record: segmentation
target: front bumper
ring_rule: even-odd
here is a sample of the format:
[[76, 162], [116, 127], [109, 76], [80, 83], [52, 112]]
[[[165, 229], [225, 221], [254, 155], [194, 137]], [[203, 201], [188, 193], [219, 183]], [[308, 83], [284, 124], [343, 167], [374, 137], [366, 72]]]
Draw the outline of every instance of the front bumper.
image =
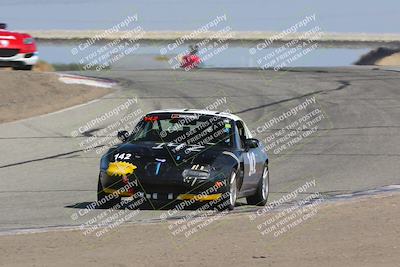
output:
[[7, 67], [14, 67], [30, 65], [34, 65], [37, 63], [39, 59], [38, 52], [34, 52], [36, 53], [18, 53], [17, 55], [10, 57], [0, 57], [0, 66]]
[[[147, 199], [160, 200], [183, 200], [181, 201], [188, 200], [192, 200], [201, 202], [204, 201], [210, 201], [220, 199], [223, 193], [205, 195], [201, 194], [177, 194], [169, 193], [169, 197], [163, 197], [163, 193], [149, 193], [145, 194], [143, 191], [143, 197], [144, 195]], [[127, 191], [123, 192], [119, 191], [116, 189], [109, 188], [105, 188], [103, 191], [107, 194], [112, 194], [116, 193], [118, 195], [122, 197], [131, 197], [136, 193]]]
[[[120, 176], [111, 176], [104, 172], [101, 172], [100, 179], [103, 187], [103, 191], [107, 194], [116, 194], [122, 197], [130, 197], [139, 192], [147, 199], [164, 201], [181, 200], [208, 201], [219, 199], [224, 191], [224, 183], [221, 181], [204, 180], [192, 185], [183, 183], [183, 181], [178, 179], [165, 180], [165, 178], [155, 177], [147, 177], [143, 179], [138, 178], [134, 175], [128, 175], [125, 179]], [[127, 186], [127, 181], [129, 181], [130, 185], [128, 190], [120, 190]]]

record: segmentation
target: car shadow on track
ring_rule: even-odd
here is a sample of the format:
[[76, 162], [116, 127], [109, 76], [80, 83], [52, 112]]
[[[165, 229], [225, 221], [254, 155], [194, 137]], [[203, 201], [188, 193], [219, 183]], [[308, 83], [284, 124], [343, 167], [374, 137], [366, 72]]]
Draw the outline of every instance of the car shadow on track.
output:
[[[183, 201], [175, 201], [171, 202], [159, 201], [147, 201], [139, 205], [131, 205], [136, 203], [133, 201], [127, 201], [125, 200], [121, 202], [121, 206], [114, 207], [113, 209], [122, 210], [168, 210], [172, 209], [187, 210], [196, 210], [202, 208], [207, 202], [203, 202], [193, 203], [189, 205], [182, 205]], [[80, 209], [104, 209], [98, 206], [96, 201], [91, 202], [80, 202], [70, 205], [66, 205], [65, 208]], [[238, 207], [247, 205], [239, 202], [234, 206]], [[213, 209], [212, 207], [208, 207], [208, 209]]]

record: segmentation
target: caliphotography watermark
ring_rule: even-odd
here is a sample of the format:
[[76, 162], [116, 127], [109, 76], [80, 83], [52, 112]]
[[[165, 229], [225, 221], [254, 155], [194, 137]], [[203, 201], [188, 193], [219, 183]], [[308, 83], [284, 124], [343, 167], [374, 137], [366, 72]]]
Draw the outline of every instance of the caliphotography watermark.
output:
[[105, 234], [110, 232], [116, 229], [123, 224], [135, 218], [140, 212], [140, 207], [148, 202], [148, 200], [142, 192], [132, 193], [128, 203], [121, 202], [112, 206], [108, 206], [107, 209], [102, 209], [106, 204], [111, 202], [114, 198], [118, 198], [121, 192], [130, 192], [131, 188], [135, 188], [139, 185], [137, 179], [129, 182], [121, 188], [110, 194], [106, 195], [101, 199], [91, 203], [82, 209], [79, 209], [70, 216], [73, 221], [85, 221], [78, 226], [84, 236], [90, 236], [101, 237]]
[[249, 51], [250, 56], [256, 57], [257, 66], [262, 70], [271, 69], [278, 71], [284, 68], [292, 66], [299, 60], [319, 47], [318, 40], [320, 40], [324, 33], [319, 25], [313, 25], [316, 21], [316, 13], [306, 16], [301, 20], [278, 34], [274, 35], [267, 39], [250, 48]]
[[125, 102], [104, 113], [98, 115], [98, 116], [87, 122], [71, 132], [71, 137], [76, 137], [81, 136], [86, 137], [79, 142], [79, 147], [85, 152], [94, 151], [98, 154], [102, 154], [111, 147], [121, 142], [117, 137], [118, 132], [125, 131], [132, 132], [144, 115], [144, 112], [139, 104], [139, 100], [137, 96], [133, 96], [125, 101]]
[[[294, 190], [269, 203], [264, 207], [259, 209], [255, 212], [248, 216], [251, 222], [257, 223], [257, 228], [260, 232], [261, 236], [277, 238], [282, 236], [288, 233], [296, 227], [304, 223], [317, 215], [320, 205], [324, 201], [324, 197], [318, 192], [309, 192], [316, 187], [316, 179], [312, 180], [308, 181]], [[306, 197], [301, 197], [303, 195]]]
[[[203, 112], [209, 112], [209, 115], [205, 114], [198, 114], [195, 110], [191, 113], [189, 109], [186, 114], [177, 114], [173, 115], [169, 125], [166, 125], [159, 133], [159, 141], [152, 149], [159, 150], [166, 148], [170, 151], [171, 155], [176, 155], [182, 152], [190, 158], [194, 158], [198, 154], [214, 146], [223, 147], [229, 147], [233, 142], [233, 125], [231, 119], [229, 119], [231, 111], [227, 97], [218, 97], [203, 105]], [[183, 164], [176, 159], [175, 164]], [[218, 117], [214, 114], [218, 109]], [[159, 118], [149, 118], [150, 120]]]
[[[134, 14], [126, 17], [121, 21], [108, 29], [81, 43], [71, 49], [71, 54], [74, 56], [79, 57], [79, 63], [82, 67], [82, 70], [93, 70], [100, 71], [110, 69], [112, 65], [116, 63], [125, 57], [133, 54], [138, 51], [141, 45], [138, 41], [144, 36], [145, 31], [141, 25], [138, 25], [138, 15]], [[114, 34], [119, 34], [117, 38], [112, 38]]]
[[[163, 212], [160, 216], [160, 220], [168, 220], [169, 223], [168, 228], [172, 236], [183, 236], [188, 238], [204, 229], [228, 214], [227, 207], [229, 204], [229, 193], [227, 192], [219, 194], [218, 198], [209, 201], [199, 202], [203, 199], [218, 192], [222, 188], [226, 187], [227, 183], [226, 179], [219, 182], [205, 190], [197, 194], [189, 200], [185, 200], [176, 204], [173, 208]], [[187, 209], [192, 210], [183, 216], [179, 216], [182, 211]], [[178, 219], [174, 218], [178, 217]]]
[[160, 48], [160, 53], [161, 55], [165, 55], [172, 52], [181, 46], [187, 44], [187, 42], [198, 36], [203, 33], [205, 33], [211, 30], [214, 30], [219, 24], [227, 21], [227, 16], [228, 15], [224, 14], [223, 15], [219, 15], [217, 16], [207, 23], [196, 29], [187, 34], [184, 35], [178, 39], [173, 42], [168, 44], [165, 46]]
[[[229, 47], [229, 43], [227, 40], [231, 39], [235, 34], [232, 30], [231, 26], [227, 25], [223, 25], [223, 23], [227, 22], [227, 15], [223, 14], [215, 17], [207, 23], [195, 30], [181, 37], [173, 42], [168, 44], [164, 47], [160, 47], [160, 54], [164, 56], [175, 53], [179, 50], [178, 54], [169, 58], [168, 63], [172, 69], [183, 69], [186, 71], [196, 68], [208, 61], [224, 52]], [[192, 40], [196, 38], [199, 39], [200, 35], [206, 33], [211, 33], [194, 44], [191, 44]]]
[[280, 109], [271, 117], [257, 124], [250, 129], [252, 136], [259, 139], [264, 151], [279, 157], [281, 155], [293, 150], [296, 147], [313, 137], [315, 137], [322, 125], [325, 125], [326, 121], [326, 117], [321, 107], [317, 101], [316, 96], [304, 97], [300, 103], [289, 108]]

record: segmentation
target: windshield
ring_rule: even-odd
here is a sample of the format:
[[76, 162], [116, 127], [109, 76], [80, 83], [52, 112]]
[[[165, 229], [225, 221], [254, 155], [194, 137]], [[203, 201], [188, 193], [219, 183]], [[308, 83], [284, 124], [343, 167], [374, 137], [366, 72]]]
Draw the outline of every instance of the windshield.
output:
[[131, 142], [148, 141], [166, 143], [175, 143], [179, 144], [207, 146], [214, 145], [218, 146], [231, 147], [233, 143], [233, 121], [229, 119], [209, 115], [189, 114], [181, 114], [163, 113], [161, 114], [154, 114], [146, 115], [138, 125], [135, 132], [131, 138]]

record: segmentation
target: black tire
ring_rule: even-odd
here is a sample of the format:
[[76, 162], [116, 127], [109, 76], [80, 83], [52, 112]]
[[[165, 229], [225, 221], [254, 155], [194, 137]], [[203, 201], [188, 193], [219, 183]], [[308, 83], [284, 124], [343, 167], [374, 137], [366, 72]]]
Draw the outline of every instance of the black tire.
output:
[[260, 179], [257, 189], [256, 194], [252, 196], [247, 197], [247, 203], [250, 205], [265, 206], [267, 202], [269, 193], [269, 173], [268, 164], [266, 163], [263, 170], [262, 176]]
[[[121, 198], [119, 195], [118, 197], [107, 194], [103, 191], [103, 187], [100, 180], [100, 176], [98, 180], [98, 181], [97, 200], [99, 205], [97, 206], [100, 208], [102, 208], [107, 209], [112, 208], [121, 203]], [[105, 198], [107, 196], [109, 196], [107, 201]]]
[[238, 173], [235, 169], [233, 170], [232, 170], [230, 175], [227, 179], [227, 183], [224, 191], [223, 196], [221, 199], [215, 206], [219, 211], [228, 210], [232, 210], [234, 209], [237, 198], [238, 191]]
[[13, 70], [18, 70], [31, 71], [33, 69], [33, 65], [25, 65], [23, 66], [13, 67]]

